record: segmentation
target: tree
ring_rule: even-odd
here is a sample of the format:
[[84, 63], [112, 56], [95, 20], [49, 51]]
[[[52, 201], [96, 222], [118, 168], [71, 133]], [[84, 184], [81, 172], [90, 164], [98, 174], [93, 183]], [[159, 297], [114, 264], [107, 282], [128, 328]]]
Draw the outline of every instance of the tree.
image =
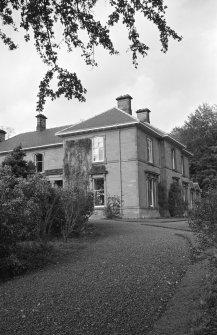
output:
[[[143, 0], [139, 1], [135, 0], [108, 0], [111, 8], [111, 13], [108, 17], [105, 25], [96, 18], [95, 11], [98, 1], [96, 0], [1, 0], [0, 7], [0, 17], [4, 26], [9, 26], [17, 33], [18, 27], [24, 30], [24, 38], [27, 43], [33, 37], [36, 49], [43, 61], [49, 68], [46, 73], [39, 86], [38, 100], [37, 105], [37, 111], [41, 112], [44, 107], [46, 97], [50, 97], [53, 100], [63, 95], [68, 99], [76, 98], [80, 101], [85, 101], [85, 96], [86, 90], [82, 85], [76, 74], [62, 68], [58, 63], [58, 52], [62, 45], [66, 45], [69, 52], [73, 51], [76, 48], [80, 49], [82, 57], [87, 65], [96, 66], [97, 64], [94, 58], [94, 47], [100, 45], [112, 55], [117, 54], [109, 34], [112, 27], [121, 22], [125, 25], [128, 31], [129, 47], [132, 53], [133, 64], [137, 67], [137, 60], [138, 54], [143, 56], [147, 55], [149, 48], [146, 44], [141, 41], [136, 25], [137, 21], [136, 16], [140, 13], [146, 19], [150, 21], [157, 26], [160, 34], [160, 39], [162, 46], [162, 51], [166, 52], [168, 48], [168, 41], [170, 37], [176, 40], [180, 41], [181, 37], [167, 25], [165, 17], [166, 6], [164, 4], [164, 0]], [[0, 29], [0, 37], [10, 50], [15, 50], [17, 46], [13, 39]], [[51, 89], [51, 83], [56, 79], [57, 83], [57, 90]], [[86, 33], [86, 38], [80, 38], [82, 31]]]
[[182, 127], [177, 127], [172, 130], [171, 135], [186, 145], [187, 149], [193, 153], [193, 157], [190, 159], [190, 175], [193, 180], [198, 181], [201, 188], [206, 189], [212, 184], [217, 182], [217, 106], [215, 105], [211, 106], [204, 103], [198, 107], [194, 113], [190, 114], [187, 120]]
[[27, 176], [28, 175], [35, 172], [35, 167], [33, 162], [24, 160], [24, 157], [27, 155], [22, 151], [22, 147], [20, 146], [18, 146], [13, 149], [13, 150], [5, 159], [2, 163], [3, 168], [4, 167], [7, 166], [11, 168], [12, 174], [16, 176], [14, 177], [21, 177], [26, 178]]

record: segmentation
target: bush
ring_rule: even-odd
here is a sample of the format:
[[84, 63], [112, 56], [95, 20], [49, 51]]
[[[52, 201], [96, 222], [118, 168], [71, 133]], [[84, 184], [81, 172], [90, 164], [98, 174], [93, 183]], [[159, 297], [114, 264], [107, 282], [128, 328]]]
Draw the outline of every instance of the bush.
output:
[[89, 217], [93, 213], [94, 207], [93, 196], [92, 192], [85, 191], [83, 188], [80, 188], [69, 186], [58, 190], [59, 193], [60, 205], [64, 214], [64, 223], [62, 227], [62, 234], [65, 241], [66, 241], [70, 235], [74, 233], [79, 234], [84, 229]]
[[0, 168], [0, 213], [1, 223], [5, 222], [16, 240], [37, 240], [46, 241], [49, 237], [52, 225], [57, 215], [59, 208], [59, 197], [55, 189], [54, 189], [46, 178], [40, 175], [33, 175], [27, 179], [21, 178], [15, 178], [14, 176], [8, 168]]
[[167, 216], [169, 215], [168, 210], [168, 201], [167, 190], [165, 184], [161, 182], [161, 183], [158, 184], [158, 197], [159, 211], [161, 216]]
[[168, 206], [169, 212], [172, 217], [182, 217], [184, 214], [187, 208], [187, 204], [185, 203], [183, 199], [182, 188], [177, 182], [173, 182], [170, 186], [170, 188], [168, 196]]
[[105, 208], [104, 209], [104, 214], [106, 218], [110, 219], [121, 216], [120, 215], [121, 205], [121, 201], [119, 196], [108, 196], [107, 199], [107, 203]]
[[195, 203], [191, 212], [189, 216], [189, 224], [192, 230], [197, 236], [202, 244], [202, 245], [207, 246], [217, 246], [217, 189], [209, 189], [209, 190], [200, 201]]

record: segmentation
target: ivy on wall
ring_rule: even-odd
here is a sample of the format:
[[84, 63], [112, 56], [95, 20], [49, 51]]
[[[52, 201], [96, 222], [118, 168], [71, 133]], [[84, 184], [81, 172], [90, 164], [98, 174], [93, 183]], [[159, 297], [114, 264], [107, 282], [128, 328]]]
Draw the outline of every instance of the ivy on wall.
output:
[[70, 140], [66, 141], [65, 145], [64, 162], [64, 169], [63, 167], [64, 175], [64, 179], [67, 184], [76, 187], [81, 187], [87, 188], [89, 183], [89, 172], [91, 168], [91, 139], [87, 138], [86, 139]]

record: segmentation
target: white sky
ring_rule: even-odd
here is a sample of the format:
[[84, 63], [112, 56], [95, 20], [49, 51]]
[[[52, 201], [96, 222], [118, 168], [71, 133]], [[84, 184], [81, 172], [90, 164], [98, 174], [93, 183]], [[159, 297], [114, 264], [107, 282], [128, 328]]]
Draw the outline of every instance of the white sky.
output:
[[[119, 56], [110, 56], [103, 49], [96, 50], [96, 59], [99, 67], [92, 69], [87, 67], [77, 52], [69, 54], [61, 51], [61, 64], [77, 73], [88, 91], [85, 104], [74, 100], [69, 101], [63, 98], [52, 102], [48, 100], [45, 106], [44, 114], [48, 117], [47, 128], [76, 123], [116, 106], [116, 97], [125, 94], [129, 94], [133, 97], [132, 104], [133, 114], [137, 109], [148, 107], [151, 111], [151, 124], [165, 131], [170, 131], [173, 127], [181, 125], [189, 114], [194, 112], [197, 107], [204, 102], [211, 104], [217, 103], [217, 0], [166, 0], [164, 3], [168, 5], [167, 16], [167, 23], [179, 34], [183, 36], [182, 42], [170, 41], [168, 53], [164, 54], [160, 51], [159, 35], [155, 26], [145, 22], [139, 18], [139, 30], [144, 38], [144, 42], [150, 46], [148, 57], [139, 59], [139, 66], [136, 70], [131, 63], [131, 54], [127, 51], [127, 41], [125, 32], [120, 25], [112, 34], [115, 45], [121, 52]], [[10, 127], [14, 128], [16, 133], [35, 130], [36, 124], [36, 97], [39, 83], [45, 71], [45, 67], [31, 44], [22, 42], [22, 38], [18, 34], [17, 39], [21, 48], [12, 52], [0, 41], [0, 73], [1, 79], [0, 102], [0, 126]], [[105, 1], [101, 1], [99, 10], [104, 13], [108, 8]]]

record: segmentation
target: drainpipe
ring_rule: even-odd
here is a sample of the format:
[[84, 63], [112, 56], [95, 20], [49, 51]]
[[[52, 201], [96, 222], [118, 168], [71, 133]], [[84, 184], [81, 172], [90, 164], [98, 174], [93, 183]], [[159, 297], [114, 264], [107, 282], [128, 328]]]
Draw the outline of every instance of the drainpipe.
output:
[[119, 160], [120, 176], [120, 197], [121, 205], [120, 203], [121, 209], [121, 215], [123, 214], [122, 203], [123, 196], [122, 185], [122, 166], [121, 162], [122, 158], [121, 151], [121, 129], [119, 129]]

